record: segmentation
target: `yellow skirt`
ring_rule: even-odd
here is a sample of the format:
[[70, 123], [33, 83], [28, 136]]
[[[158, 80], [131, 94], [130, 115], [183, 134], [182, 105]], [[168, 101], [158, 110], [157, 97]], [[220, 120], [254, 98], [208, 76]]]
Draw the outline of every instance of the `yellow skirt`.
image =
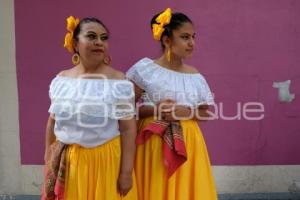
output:
[[117, 190], [117, 181], [119, 173], [121, 158], [121, 146], [120, 137], [116, 137], [110, 141], [94, 148], [85, 148], [75, 144], [75, 145], [69, 145], [66, 153], [66, 166], [65, 199], [68, 200], [119, 200], [137, 200], [137, 192], [135, 178], [133, 173], [133, 187], [125, 197], [121, 198]]
[[[138, 145], [135, 167], [136, 177], [138, 190], [139, 200], [216, 200], [217, 196], [213, 176], [212, 177], [210, 162], [205, 142], [200, 129], [196, 121], [190, 120], [181, 121], [188, 158], [186, 162], [178, 168], [176, 172], [168, 179], [166, 169], [163, 163], [162, 140], [158, 135], [152, 135], [150, 139], [143, 145]], [[139, 121], [138, 129], [140, 130], [145, 126], [154, 120], [151, 118], [147, 118]]]

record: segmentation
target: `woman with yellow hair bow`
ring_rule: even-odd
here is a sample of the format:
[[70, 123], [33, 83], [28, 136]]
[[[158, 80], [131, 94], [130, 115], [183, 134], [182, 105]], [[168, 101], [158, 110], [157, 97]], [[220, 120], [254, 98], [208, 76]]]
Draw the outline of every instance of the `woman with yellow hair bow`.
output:
[[146, 200], [216, 200], [217, 196], [206, 146], [201, 130], [197, 123], [201, 120], [206, 120], [208, 116], [207, 112], [208, 106], [214, 103], [210, 89], [204, 77], [198, 72], [196, 68], [185, 64], [183, 60], [191, 56], [195, 46], [195, 33], [192, 21], [187, 16], [182, 13], [174, 13], [168, 8], [163, 12], [154, 16], [151, 21], [151, 26], [154, 39], [160, 41], [163, 51], [162, 55], [158, 59], [143, 58], [130, 68], [126, 75], [128, 79], [134, 81], [137, 100], [141, 97], [139, 108], [138, 134], [136, 141], [138, 145], [135, 167], [139, 199]]
[[136, 125], [134, 117], [134, 93], [133, 84], [125, 79], [125, 75], [111, 67], [108, 55], [108, 47], [109, 31], [101, 21], [95, 18], [85, 18], [80, 20], [70, 16], [67, 20], [67, 33], [65, 37], [64, 47], [73, 54], [72, 60], [74, 67], [62, 71], [51, 81], [49, 93], [51, 100], [49, 111], [50, 115], [48, 120], [46, 132], [45, 167], [45, 178], [42, 197], [43, 200], [137, 200], [137, 191], [133, 169], [135, 154], [135, 147]]

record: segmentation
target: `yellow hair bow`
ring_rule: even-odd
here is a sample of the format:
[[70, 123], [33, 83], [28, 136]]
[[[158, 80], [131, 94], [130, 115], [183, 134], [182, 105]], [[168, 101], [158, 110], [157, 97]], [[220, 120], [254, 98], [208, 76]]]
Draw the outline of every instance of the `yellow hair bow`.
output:
[[67, 24], [66, 28], [68, 31], [65, 36], [64, 42], [64, 46], [69, 52], [74, 53], [73, 35], [73, 33], [75, 29], [80, 22], [80, 19], [78, 18], [75, 19], [73, 16], [71, 16], [67, 18]]
[[161, 36], [165, 29], [163, 27], [168, 24], [169, 24], [172, 16], [172, 13], [170, 8], [168, 8], [156, 18], [156, 22], [160, 24], [153, 24], [152, 26], [152, 30], [154, 39], [159, 41], [161, 38]]

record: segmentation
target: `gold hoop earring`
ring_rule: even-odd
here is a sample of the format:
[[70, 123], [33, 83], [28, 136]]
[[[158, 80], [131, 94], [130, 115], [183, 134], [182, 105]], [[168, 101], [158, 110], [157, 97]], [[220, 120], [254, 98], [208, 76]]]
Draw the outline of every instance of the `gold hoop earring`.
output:
[[170, 47], [167, 51], [167, 61], [170, 62], [171, 62], [171, 52]]
[[105, 63], [103, 64], [110, 65], [111, 65], [112, 60], [111, 55], [110, 57], [109, 55], [105, 57], [103, 61]]
[[73, 65], [78, 65], [80, 62], [80, 57], [78, 53], [75, 53], [74, 55], [73, 53], [72, 60]]

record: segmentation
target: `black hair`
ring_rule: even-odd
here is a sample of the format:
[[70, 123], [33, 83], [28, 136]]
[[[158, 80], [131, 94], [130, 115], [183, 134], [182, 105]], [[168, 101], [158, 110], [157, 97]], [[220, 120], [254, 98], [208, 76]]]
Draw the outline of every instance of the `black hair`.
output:
[[[171, 19], [169, 24], [165, 25], [164, 28], [165, 29], [162, 34], [160, 40], [162, 48], [165, 49], [165, 47], [162, 41], [163, 36], [172, 37], [173, 31], [179, 28], [185, 23], [189, 23], [193, 24], [192, 20], [189, 17], [182, 13], [172, 13]], [[162, 13], [157, 13], [151, 20], [151, 30], [153, 25], [154, 24], [159, 24], [156, 22], [156, 18]]]
[[109, 34], [109, 30], [108, 29], [104, 24], [103, 22], [102, 22], [98, 19], [94, 17], [87, 17], [82, 19], [81, 19], [79, 23], [74, 30], [73, 35], [73, 39], [77, 41], [78, 41], [78, 35], [79, 35], [81, 31], [82, 25], [87, 23], [94, 22], [99, 24], [104, 27], [108, 34]]

